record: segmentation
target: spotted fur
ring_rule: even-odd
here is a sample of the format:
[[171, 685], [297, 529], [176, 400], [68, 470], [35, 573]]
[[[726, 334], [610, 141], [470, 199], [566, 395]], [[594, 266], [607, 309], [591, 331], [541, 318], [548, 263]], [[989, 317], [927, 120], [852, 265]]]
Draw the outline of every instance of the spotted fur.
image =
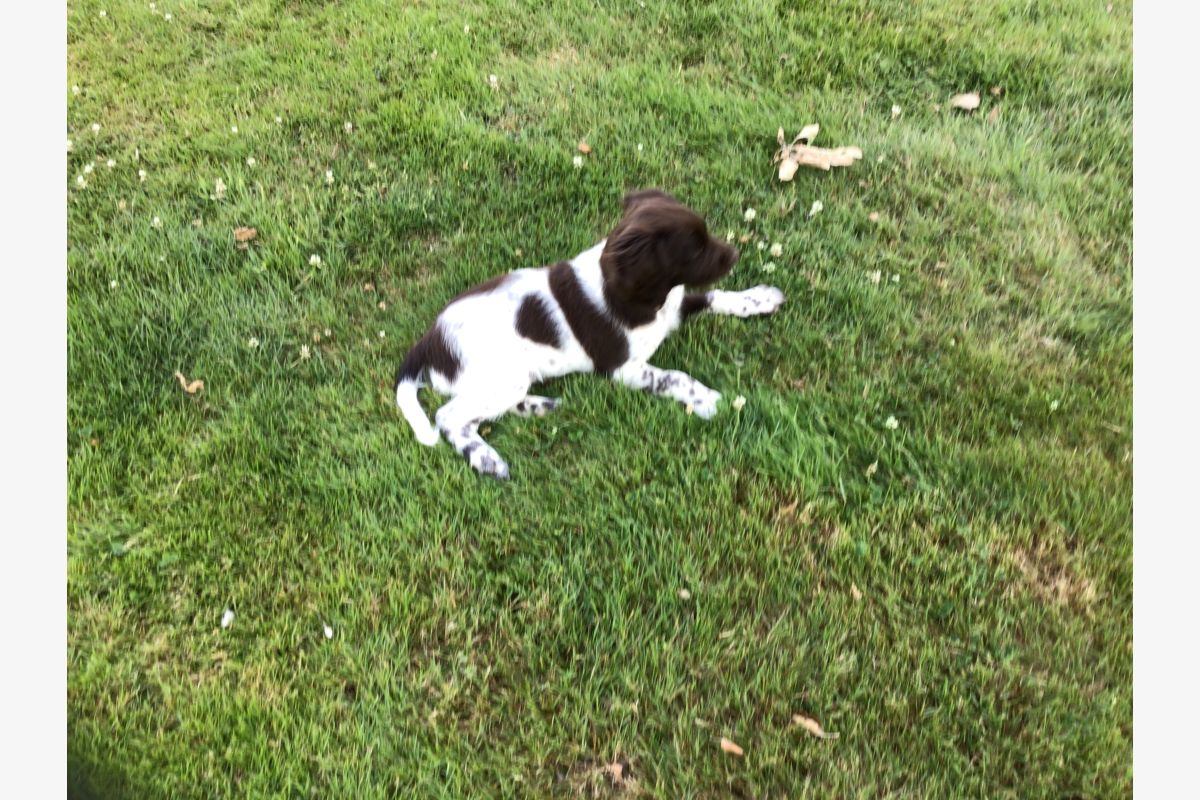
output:
[[[436, 445], [440, 433], [478, 473], [505, 480], [510, 467], [479, 434], [480, 423], [511, 411], [523, 416], [542, 416], [557, 407], [560, 401], [527, 393], [533, 383], [574, 372], [593, 372], [608, 375], [623, 385], [676, 400], [705, 420], [716, 415], [721, 394], [680, 371], [659, 369], [647, 363], [662, 342], [686, 318], [705, 311], [742, 316], [773, 313], [785, 299], [778, 289], [761, 285], [738, 293], [718, 290], [687, 293], [685, 287], [709, 285], [728, 274], [739, 257], [736, 249], [709, 235], [703, 218], [664, 192], [650, 190], [625, 196], [623, 217], [607, 238], [574, 258], [547, 268], [518, 270], [477, 285], [454, 298], [407, 355], [397, 375], [396, 401], [421, 444]], [[424, 384], [452, 397], [435, 414], [436, 430], [422, 411], [416, 392]]]

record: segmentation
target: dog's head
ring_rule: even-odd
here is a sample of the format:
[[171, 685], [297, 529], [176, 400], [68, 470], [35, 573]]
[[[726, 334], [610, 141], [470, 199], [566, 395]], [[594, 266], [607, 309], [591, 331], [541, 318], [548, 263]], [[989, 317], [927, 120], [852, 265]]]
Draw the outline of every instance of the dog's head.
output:
[[703, 286], [713, 283], [729, 273], [739, 257], [738, 251], [728, 244], [710, 236], [704, 219], [670, 195], [656, 189], [628, 194], [624, 199], [624, 216], [609, 236], [600, 258], [606, 293], [616, 302], [643, 307], [661, 307], [671, 289], [677, 286]]

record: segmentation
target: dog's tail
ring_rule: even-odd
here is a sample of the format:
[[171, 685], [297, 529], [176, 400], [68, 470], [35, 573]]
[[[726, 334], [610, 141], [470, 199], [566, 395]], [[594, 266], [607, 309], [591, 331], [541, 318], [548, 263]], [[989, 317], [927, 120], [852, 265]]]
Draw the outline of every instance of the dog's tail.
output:
[[439, 440], [439, 434], [431, 424], [418, 400], [417, 393], [419, 388], [423, 383], [423, 376], [427, 373], [430, 357], [428, 335], [419, 340], [411, 349], [398, 370], [395, 387], [396, 403], [411, 427], [418, 441], [425, 446], [435, 446]]

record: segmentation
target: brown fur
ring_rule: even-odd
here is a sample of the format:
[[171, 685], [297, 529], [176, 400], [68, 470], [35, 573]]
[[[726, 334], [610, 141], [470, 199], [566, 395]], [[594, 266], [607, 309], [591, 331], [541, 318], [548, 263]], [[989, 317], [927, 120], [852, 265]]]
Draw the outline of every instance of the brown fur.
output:
[[518, 309], [516, 317], [516, 331], [523, 337], [535, 342], [557, 348], [562, 346], [562, 336], [543, 299], [537, 295], [531, 294], [524, 297]]
[[713, 283], [728, 273], [738, 259], [738, 250], [709, 236], [704, 219], [669, 195], [656, 189], [627, 195], [624, 202], [626, 214], [609, 236], [600, 260], [604, 281], [605, 298], [614, 316], [629, 327], [636, 327], [652, 321], [672, 288], [679, 285], [700, 286]]
[[562, 310], [572, 332], [592, 362], [595, 372], [608, 375], [628, 359], [629, 351], [626, 335], [609, 317], [588, 299], [569, 262], [561, 262], [550, 268], [549, 283], [551, 293]]
[[441, 325], [436, 322], [412, 347], [398, 370], [396, 384], [406, 379], [420, 379], [422, 373], [428, 370], [435, 370], [451, 382], [456, 378], [461, 366], [458, 356], [452, 349], [441, 329]]

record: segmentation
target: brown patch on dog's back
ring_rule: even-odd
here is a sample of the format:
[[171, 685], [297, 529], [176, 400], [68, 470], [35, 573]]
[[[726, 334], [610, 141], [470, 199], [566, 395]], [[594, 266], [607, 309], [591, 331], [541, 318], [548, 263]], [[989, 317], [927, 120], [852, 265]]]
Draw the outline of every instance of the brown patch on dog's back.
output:
[[524, 297], [518, 309], [516, 317], [516, 330], [520, 336], [535, 342], [557, 348], [561, 347], [562, 341], [561, 334], [544, 300], [537, 295], [531, 294]]
[[594, 371], [603, 374], [610, 374], [629, 359], [628, 341], [624, 333], [608, 315], [604, 313], [588, 299], [569, 262], [561, 262], [551, 267], [549, 273], [549, 284], [551, 292], [561, 309], [573, 334], [593, 363]]

